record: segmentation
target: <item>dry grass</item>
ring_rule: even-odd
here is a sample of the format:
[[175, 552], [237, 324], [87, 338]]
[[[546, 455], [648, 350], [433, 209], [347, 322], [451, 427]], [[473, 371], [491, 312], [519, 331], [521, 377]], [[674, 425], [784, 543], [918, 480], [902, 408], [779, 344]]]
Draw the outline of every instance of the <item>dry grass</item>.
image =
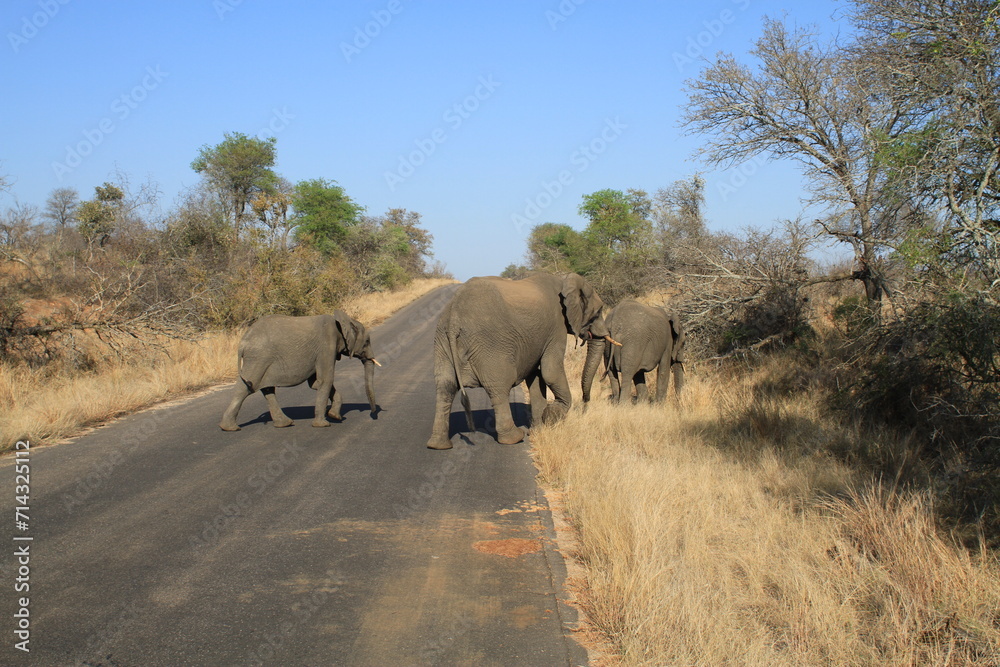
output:
[[343, 310], [370, 328], [379, 325], [392, 314], [403, 307], [432, 290], [445, 285], [455, 283], [454, 279], [430, 278], [415, 280], [401, 289], [388, 292], [365, 294], [350, 300], [343, 305]]
[[[28, 439], [35, 445], [46, 444], [79, 432], [83, 429], [196, 390], [235, 378], [237, 345], [242, 331], [209, 335], [198, 341], [169, 341], [158, 347], [139, 346], [122, 356], [111, 356], [99, 361], [94, 369], [86, 372], [74, 372], [52, 368], [39, 370], [18, 366], [0, 365], [0, 451], [10, 450], [17, 441]], [[350, 301], [343, 309], [370, 327], [382, 322], [397, 310], [436, 287], [453, 281], [435, 279], [417, 280], [398, 292], [365, 295]]]
[[[936, 531], [932, 508], [923, 496], [889, 490], [860, 478], [828, 453], [860, 435], [825, 418], [814, 393], [803, 391], [780, 397], [754, 392], [754, 374], [738, 380], [704, 373], [690, 377], [680, 410], [669, 405], [611, 405], [601, 399], [556, 426], [536, 428], [532, 438], [543, 477], [565, 490], [566, 504], [579, 533], [579, 557], [589, 573], [583, 604], [590, 620], [617, 649], [626, 665], [997, 665], [1000, 660], [1000, 566], [991, 554], [965, 552]], [[578, 379], [583, 352], [569, 352], [568, 369]]]

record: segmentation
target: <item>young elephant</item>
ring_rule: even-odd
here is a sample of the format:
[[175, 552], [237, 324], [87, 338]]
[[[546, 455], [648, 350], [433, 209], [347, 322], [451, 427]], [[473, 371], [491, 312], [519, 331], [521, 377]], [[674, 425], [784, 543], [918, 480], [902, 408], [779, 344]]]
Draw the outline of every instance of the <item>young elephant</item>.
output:
[[[513, 423], [508, 394], [512, 387], [524, 380], [528, 382], [533, 420], [549, 421], [562, 418], [572, 403], [564, 366], [567, 333], [592, 339], [587, 354], [599, 361], [608, 330], [601, 315], [603, 303], [589, 283], [577, 274], [556, 275], [537, 273], [516, 281], [493, 277], [472, 278], [459, 288], [439, 319], [434, 344], [435, 362], [436, 410], [432, 434], [427, 445], [431, 449], [448, 449], [452, 447], [449, 435], [449, 421], [455, 393], [461, 390], [470, 430], [474, 430], [465, 387], [483, 387], [489, 395], [494, 409], [498, 441], [503, 444], [518, 443], [524, 438], [524, 430]], [[551, 388], [555, 401], [552, 405], [546, 405], [543, 384]]]
[[[679, 319], [660, 308], [647, 306], [633, 300], [625, 300], [617, 305], [606, 318], [607, 325], [613, 338], [621, 343], [620, 347], [605, 349], [604, 356], [606, 371], [611, 377], [612, 399], [617, 402], [623, 394], [628, 399], [631, 395], [632, 383], [635, 381], [637, 400], [644, 400], [648, 397], [644, 374], [657, 368], [657, 381], [656, 400], [661, 401], [666, 397], [670, 376], [673, 375], [675, 396], [679, 397], [683, 388], [684, 376], [683, 364], [685, 333]], [[588, 364], [583, 377], [584, 400], [589, 401], [591, 385], [598, 363]]]
[[[342, 397], [334, 388], [334, 364], [344, 355], [355, 357], [364, 362], [366, 390], [373, 419], [377, 415], [373, 384], [374, 368], [378, 363], [373, 356], [370, 337], [365, 327], [342, 311], [336, 309], [332, 315], [302, 316], [268, 315], [254, 322], [244, 334], [238, 348], [239, 377], [234, 390], [233, 399], [223, 415], [220, 426], [225, 431], [239, 431], [236, 419], [244, 400], [255, 391], [260, 390], [267, 400], [274, 427], [290, 427], [293, 422], [284, 414], [275, 397], [275, 388], [294, 386], [306, 381], [317, 390], [315, 416], [312, 425], [318, 427], [329, 426], [326, 415], [339, 422]], [[332, 399], [332, 404], [327, 412], [327, 405]]]

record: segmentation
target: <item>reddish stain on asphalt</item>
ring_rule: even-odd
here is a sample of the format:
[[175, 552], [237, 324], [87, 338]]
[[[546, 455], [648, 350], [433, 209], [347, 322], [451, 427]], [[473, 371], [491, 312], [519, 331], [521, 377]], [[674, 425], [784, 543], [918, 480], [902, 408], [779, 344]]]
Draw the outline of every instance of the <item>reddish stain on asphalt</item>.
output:
[[500, 540], [489, 540], [476, 542], [471, 546], [482, 553], [498, 555], [512, 558], [521, 556], [530, 553], [534, 553], [541, 550], [541, 543], [536, 539], [511, 538]]

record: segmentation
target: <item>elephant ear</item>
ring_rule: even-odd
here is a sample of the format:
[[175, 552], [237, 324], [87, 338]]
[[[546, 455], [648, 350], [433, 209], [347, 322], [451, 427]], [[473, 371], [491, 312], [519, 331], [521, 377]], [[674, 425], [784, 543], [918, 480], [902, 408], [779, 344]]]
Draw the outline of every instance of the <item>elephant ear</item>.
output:
[[563, 277], [560, 294], [567, 326], [568, 332], [578, 336], [584, 332], [588, 324], [601, 313], [604, 304], [588, 282], [576, 273], [570, 273]]
[[677, 316], [672, 314], [668, 314], [673, 339], [672, 356], [672, 362], [677, 363], [684, 363], [684, 345], [686, 336], [686, 332], [682, 324]]
[[[363, 345], [364, 336], [365, 332], [364, 327], [361, 323], [355, 320], [342, 311], [338, 310], [333, 313], [337, 327], [341, 334], [345, 342], [346, 352], [349, 356], [355, 356], [360, 350]], [[345, 351], [337, 351], [342, 354]]]

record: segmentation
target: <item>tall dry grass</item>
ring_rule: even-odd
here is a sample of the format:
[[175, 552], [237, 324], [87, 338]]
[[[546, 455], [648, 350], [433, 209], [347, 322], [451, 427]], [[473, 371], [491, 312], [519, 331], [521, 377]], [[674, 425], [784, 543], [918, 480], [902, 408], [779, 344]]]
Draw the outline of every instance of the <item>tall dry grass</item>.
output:
[[[0, 363], [0, 452], [10, 450], [18, 440], [30, 440], [35, 445], [46, 444], [77, 433], [82, 429], [218, 383], [235, 380], [236, 350], [242, 331], [209, 334], [197, 341], [167, 340], [156, 346], [139, 345], [121, 355], [105, 355], [86, 371], [55, 367], [38, 369]], [[397, 310], [435, 288], [453, 281], [438, 279], [420, 279], [395, 292], [362, 295], [347, 302], [343, 309], [370, 327], [378, 325]]]
[[[543, 478], [562, 488], [578, 536], [579, 554], [589, 577], [581, 602], [592, 624], [610, 641], [627, 665], [1000, 665], [1000, 566], [993, 555], [964, 551], [935, 528], [933, 509], [925, 497], [863, 479], [829, 452], [850, 446], [852, 437], [881, 437], [839, 425], [822, 410], [814, 392], [765, 395], [755, 389], [763, 369], [736, 376], [708, 373], [690, 376], [681, 405], [612, 405], [600, 399], [556, 425], [535, 429], [531, 439]], [[569, 352], [568, 371], [578, 378], [583, 353]]]

